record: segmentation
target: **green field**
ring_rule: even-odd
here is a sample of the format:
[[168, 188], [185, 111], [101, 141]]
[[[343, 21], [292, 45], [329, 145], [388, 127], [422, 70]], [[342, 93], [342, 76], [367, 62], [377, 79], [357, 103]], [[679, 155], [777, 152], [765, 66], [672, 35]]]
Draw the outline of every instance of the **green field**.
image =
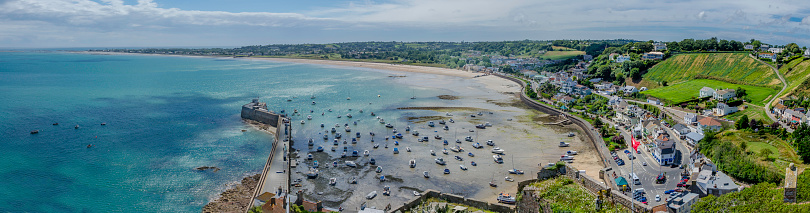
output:
[[[810, 77], [810, 59], [799, 58], [792, 61], [787, 64], [783, 65], [779, 70], [784, 76], [788, 84], [785, 94], [789, 93], [795, 89]], [[810, 88], [800, 88], [801, 92], [807, 93], [803, 91], [810, 89]]]
[[699, 96], [699, 90], [704, 87], [708, 87], [716, 89], [721, 89], [725, 88], [736, 89], [737, 87], [741, 87], [745, 89], [753, 104], [760, 106], [763, 106], [766, 98], [767, 98], [779, 91], [777, 90], [765, 87], [734, 84], [716, 80], [704, 79], [698, 79], [664, 87], [662, 87], [641, 92], [641, 93], [656, 97], [660, 99], [668, 101], [670, 103], [679, 103]]
[[[790, 163], [794, 163], [797, 167], [806, 168], [808, 164], [803, 164], [799, 156], [788, 143], [788, 141], [785, 141], [776, 136], [768, 134], [762, 135], [745, 131], [733, 130], [727, 130], [718, 135], [718, 139], [725, 141], [729, 141], [739, 146], [742, 142], [746, 142], [747, 146], [746, 150], [753, 152], [751, 157], [755, 157], [758, 163], [768, 166], [775, 171], [780, 172], [784, 172], [784, 168]], [[776, 159], [775, 161], [765, 161], [759, 154], [762, 149], [769, 149], [773, 152], [770, 156]]]
[[749, 119], [753, 119], [760, 120], [770, 121], [770, 119], [765, 112], [763, 107], [762, 107], [750, 105], [747, 109], [725, 116], [724, 118], [735, 121], [738, 121], [743, 115], [747, 115]]
[[543, 59], [556, 60], [560, 60], [572, 58], [576, 57], [580, 55], [584, 55], [586, 53], [583, 51], [577, 51], [573, 50], [571, 51], [549, 51], [544, 54], [538, 56], [538, 58]]
[[643, 79], [654, 82], [658, 82], [667, 81], [670, 85], [695, 79], [707, 78], [740, 84], [759, 86], [781, 87], [781, 83], [776, 75], [771, 68], [751, 58], [747, 54], [737, 53], [713, 53], [709, 54], [679, 54], [661, 62], [649, 69], [647, 73], [643, 75]]

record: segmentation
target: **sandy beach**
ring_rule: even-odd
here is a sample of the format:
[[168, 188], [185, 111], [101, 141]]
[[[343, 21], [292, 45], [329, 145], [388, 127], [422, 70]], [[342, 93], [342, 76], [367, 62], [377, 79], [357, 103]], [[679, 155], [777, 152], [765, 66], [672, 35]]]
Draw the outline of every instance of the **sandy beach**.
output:
[[[297, 143], [292, 147], [299, 150], [299, 165], [292, 177], [301, 180], [301, 187], [294, 187], [293, 190], [304, 190], [306, 199], [323, 201], [325, 206], [336, 208], [340, 206], [351, 209], [364, 204], [381, 209], [390, 204], [395, 207], [413, 197], [412, 192], [433, 189], [496, 203], [497, 194], [502, 192], [516, 193], [518, 181], [536, 178], [534, 174], [545, 164], [555, 162], [568, 150], [575, 150], [579, 152], [572, 165], [594, 176], [601, 167], [595, 150], [574, 125], [567, 126], [545, 125], [558, 119], [527, 107], [516, 95], [522, 90], [518, 84], [502, 78], [458, 70], [415, 66], [357, 62], [292, 59], [261, 58], [255, 60], [268, 60], [285, 62], [357, 67], [404, 77], [398, 77], [395, 82], [418, 87], [428, 87], [444, 91], [435, 101], [398, 107], [409, 116], [398, 118], [384, 118], [393, 124], [404, 137], [396, 140], [400, 145], [394, 145], [394, 139], [382, 141], [382, 136], [377, 136], [377, 141], [371, 142], [365, 137], [356, 144], [338, 144], [336, 152], [329, 152], [332, 144], [328, 142], [324, 143], [325, 152], [317, 152], [305, 143]], [[348, 146], [350, 150], [370, 150], [372, 155], [341, 158], [339, 153]], [[315, 161], [320, 162], [320, 177], [308, 180], [305, 174]], [[495, 163], [491, 150], [497, 146], [505, 151], [502, 164]], [[443, 130], [438, 121], [452, 119], [456, 122], [452, 123], [447, 122], [448, 130]], [[382, 196], [383, 186], [389, 186], [392, 191], [391, 196]], [[523, 175], [510, 174], [506, 171], [513, 168], [525, 171]], [[364, 197], [372, 191], [377, 191], [379, 197], [369, 200]], [[344, 161], [353, 161], [358, 165], [355, 169], [345, 166]], [[493, 126], [477, 130], [474, 125], [488, 123]], [[407, 163], [411, 159], [417, 160], [417, 168], [410, 168]], [[437, 157], [442, 157], [447, 165], [439, 165], [434, 162]], [[557, 147], [560, 141], [571, 143], [571, 147]], [[464, 151], [456, 152], [450, 151], [453, 146], [460, 146]], [[333, 177], [337, 179], [335, 186], [329, 186], [328, 181]], [[429, 136], [429, 142], [417, 142], [423, 136]], [[355, 117], [373, 118], [366, 112]], [[348, 184], [350, 178], [355, 178], [359, 184]], [[423, 133], [417, 137], [410, 134], [413, 130]], [[382, 135], [390, 136], [392, 128], [388, 128]], [[484, 147], [479, 149], [473, 148], [475, 141]], [[430, 172], [430, 178], [423, 178], [423, 171]], [[380, 173], [374, 172], [377, 165], [384, 170]], [[499, 185], [493, 188], [487, 184], [492, 181]], [[305, 159], [308, 153], [314, 155], [312, 160]], [[376, 166], [369, 163], [370, 158], [375, 158]], [[466, 136], [471, 136], [474, 142], [465, 141]], [[495, 142], [493, 146], [485, 145], [488, 140]], [[404, 131], [405, 126], [411, 126], [411, 132]], [[379, 176], [385, 176], [386, 182], [379, 181]], [[568, 137], [568, 132], [575, 132], [575, 137]], [[449, 169], [451, 174], [442, 174], [444, 169]], [[427, 126], [430, 121], [434, 121], [435, 127]], [[505, 181], [506, 177], [512, 178], [515, 182]], [[400, 149], [398, 154], [393, 153], [394, 148]], [[442, 136], [441, 140], [434, 139], [436, 135]], [[450, 143], [444, 146], [442, 140], [446, 140]], [[437, 156], [429, 155], [432, 149]], [[337, 162], [337, 167], [332, 167], [332, 162]], [[462, 170], [460, 165], [464, 165], [468, 170]], [[472, 166], [471, 161], [477, 162], [477, 166]], [[307, 138], [296, 138], [298, 142]], [[445, 148], [449, 154], [441, 153]], [[456, 138], [462, 141], [456, 144]], [[374, 144], [380, 145], [376, 150]]]

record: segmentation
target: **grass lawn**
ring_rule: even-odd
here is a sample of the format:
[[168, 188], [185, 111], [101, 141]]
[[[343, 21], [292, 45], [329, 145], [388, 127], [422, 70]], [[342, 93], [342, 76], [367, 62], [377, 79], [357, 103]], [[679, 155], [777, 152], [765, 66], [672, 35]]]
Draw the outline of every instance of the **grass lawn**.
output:
[[537, 57], [541, 59], [557, 60], [561, 60], [576, 57], [580, 55], [584, 55], [586, 53], [583, 51], [549, 51], [544, 54]]
[[777, 90], [765, 87], [752, 86], [735, 84], [725, 82], [716, 80], [704, 79], [698, 79], [677, 84], [644, 91], [641, 93], [656, 97], [670, 102], [671, 103], [679, 103], [693, 98], [699, 96], [699, 90], [704, 87], [710, 87], [715, 89], [730, 88], [735, 89], [738, 87], [744, 88], [747, 92], [749, 97], [754, 105], [763, 106], [766, 98], [767, 98], [779, 91]]
[[740, 84], [760, 86], [781, 87], [781, 83], [776, 75], [771, 68], [751, 58], [747, 54], [739, 53], [707, 53], [705, 54], [679, 54], [661, 62], [649, 69], [647, 73], [643, 75], [643, 78], [649, 81], [658, 82], [666, 81], [670, 84], [674, 84], [700, 78], [710, 78]]
[[724, 118], [731, 120], [738, 121], [744, 115], [748, 115], [749, 121], [750, 119], [763, 120], [768, 122], [772, 122], [765, 112], [763, 107], [762, 107], [750, 105], [748, 106], [750, 107], [742, 111], [736, 112], [730, 115], [725, 116]]

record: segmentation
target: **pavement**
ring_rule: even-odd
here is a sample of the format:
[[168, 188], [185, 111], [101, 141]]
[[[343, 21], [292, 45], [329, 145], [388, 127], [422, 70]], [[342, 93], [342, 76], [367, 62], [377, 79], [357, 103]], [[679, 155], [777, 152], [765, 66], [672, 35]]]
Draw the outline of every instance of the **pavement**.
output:
[[780, 122], [779, 121], [776, 116], [772, 113], [770, 109], [774, 101], [776, 101], [781, 94], [785, 91], [787, 87], [787, 83], [783, 76], [782, 75], [778, 70], [778, 69], [770, 64], [764, 62], [757, 58], [752, 55], [749, 54], [749, 57], [753, 58], [761, 63], [766, 65], [770, 67], [777, 75], [781, 81], [782, 81], [783, 85], [782, 89], [775, 95], [773, 97], [765, 106], [765, 111], [767, 115], [772, 121], [777, 122], [784, 128], [789, 132], [793, 132], [793, 128], [792, 130], [787, 124]]

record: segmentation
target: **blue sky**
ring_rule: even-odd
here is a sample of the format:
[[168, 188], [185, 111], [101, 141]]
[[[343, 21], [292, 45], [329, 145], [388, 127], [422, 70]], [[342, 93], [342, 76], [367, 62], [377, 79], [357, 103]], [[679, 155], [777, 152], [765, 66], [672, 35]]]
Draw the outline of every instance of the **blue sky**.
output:
[[330, 0], [96, 0], [0, 0], [0, 48], [97, 47], [155, 47], [234, 46], [287, 43], [318, 43], [360, 41], [477, 41], [571, 39], [629, 39], [667, 41], [689, 38], [702, 39], [713, 37], [738, 40], [758, 39], [768, 43], [782, 45], [793, 42], [810, 47], [810, 5], [804, 0], [682, 0], [628, 0], [616, 1], [594, 0], [400, 0], [379, 1], [369, 0], [352, 1]]

